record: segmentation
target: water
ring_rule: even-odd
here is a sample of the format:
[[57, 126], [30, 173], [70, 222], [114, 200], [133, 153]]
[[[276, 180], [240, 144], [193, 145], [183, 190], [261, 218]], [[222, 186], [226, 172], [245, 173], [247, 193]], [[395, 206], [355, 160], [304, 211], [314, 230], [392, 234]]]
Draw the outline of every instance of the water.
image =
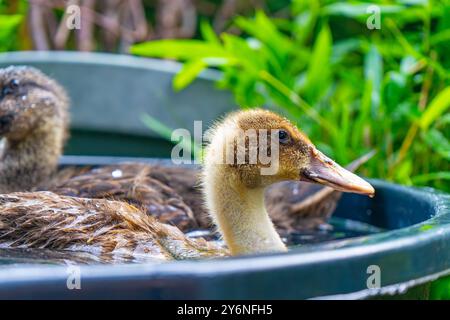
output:
[[[306, 231], [297, 231], [282, 235], [283, 241], [290, 247], [303, 246], [311, 244], [325, 243], [329, 243], [333, 241], [365, 236], [384, 231], [385, 230], [358, 221], [350, 220], [337, 217], [332, 217], [327, 225], [322, 226], [316, 230]], [[94, 264], [99, 263], [96, 256], [88, 253], [71, 251], [40, 249], [32, 249], [18, 248], [10, 249], [0, 248], [0, 265], [23, 264], [68, 264], [72, 263], [81, 264]], [[209, 241], [213, 241], [220, 245], [224, 244], [217, 233], [214, 233], [209, 230], [194, 230], [185, 234], [192, 239], [201, 237]]]
[[313, 244], [324, 243], [333, 241], [369, 235], [385, 231], [383, 229], [358, 221], [340, 218], [336, 217], [332, 217], [329, 221], [328, 225], [324, 225], [317, 230], [307, 231], [298, 231], [290, 233], [284, 238], [287, 245], [291, 247], [293, 246]]
[[[339, 240], [365, 236], [385, 231], [382, 229], [362, 222], [336, 217], [332, 217], [327, 224], [321, 225], [317, 230], [296, 231], [285, 234], [281, 234], [283, 240], [289, 248], [301, 245], [324, 243], [330, 242], [335, 240]], [[220, 239], [220, 235], [207, 230], [195, 230], [187, 233], [186, 235], [192, 238], [197, 238], [202, 237], [209, 241], [214, 241], [220, 244], [224, 243]]]

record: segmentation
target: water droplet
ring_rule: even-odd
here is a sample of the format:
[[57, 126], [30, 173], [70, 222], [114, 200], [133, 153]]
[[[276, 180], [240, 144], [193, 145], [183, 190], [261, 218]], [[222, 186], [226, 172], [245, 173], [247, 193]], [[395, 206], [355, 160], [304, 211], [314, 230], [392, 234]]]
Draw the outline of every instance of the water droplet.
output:
[[113, 178], [121, 178], [123, 174], [121, 170], [117, 169], [118, 170], [114, 170], [111, 174]]
[[211, 236], [211, 231], [209, 230], [194, 230], [190, 231], [185, 234], [187, 237], [194, 238], [202, 237], [207, 236]]

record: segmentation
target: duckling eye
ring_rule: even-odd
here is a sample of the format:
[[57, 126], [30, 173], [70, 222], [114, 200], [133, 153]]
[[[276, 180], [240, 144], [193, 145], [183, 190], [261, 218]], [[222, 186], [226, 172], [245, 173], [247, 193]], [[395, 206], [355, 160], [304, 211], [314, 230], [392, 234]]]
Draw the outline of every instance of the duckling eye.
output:
[[283, 130], [279, 130], [279, 142], [283, 144], [287, 144], [290, 140], [289, 133], [288, 135], [287, 131]]
[[2, 97], [13, 93], [16, 91], [19, 86], [19, 82], [17, 79], [13, 79], [5, 86], [3, 88], [1, 92], [1, 95]]
[[12, 79], [9, 84], [9, 87], [12, 89], [14, 89], [18, 87], [19, 85], [19, 80], [15, 79]]

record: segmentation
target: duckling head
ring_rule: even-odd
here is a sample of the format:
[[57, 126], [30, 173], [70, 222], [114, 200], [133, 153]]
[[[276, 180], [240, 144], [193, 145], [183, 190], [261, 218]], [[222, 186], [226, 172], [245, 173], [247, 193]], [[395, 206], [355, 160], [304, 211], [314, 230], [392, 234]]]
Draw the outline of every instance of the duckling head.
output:
[[36, 130], [45, 129], [50, 130], [54, 132], [58, 131], [65, 132], [68, 120], [68, 98], [63, 88], [55, 81], [51, 79], [38, 70], [34, 68], [26, 66], [12, 66], [4, 69], [0, 69], [0, 136], [4, 137], [12, 141], [19, 141], [31, 134]]
[[22, 66], [12, 66], [0, 70], [0, 136], [2, 144], [0, 150], [0, 193], [29, 190], [46, 181], [55, 170], [66, 139], [69, 119], [68, 110], [69, 101], [64, 89], [55, 81], [34, 68]]
[[305, 134], [301, 131], [287, 119], [270, 111], [262, 109], [253, 109], [232, 113], [212, 129], [212, 134], [209, 138], [211, 142], [208, 153], [209, 159], [205, 162], [220, 163], [226, 164], [229, 172], [238, 177], [240, 184], [250, 188], [265, 187], [274, 183], [287, 180], [298, 180], [325, 185], [340, 191], [358, 193], [372, 196], [375, 192], [371, 185], [356, 175], [345, 169], [319, 151]]

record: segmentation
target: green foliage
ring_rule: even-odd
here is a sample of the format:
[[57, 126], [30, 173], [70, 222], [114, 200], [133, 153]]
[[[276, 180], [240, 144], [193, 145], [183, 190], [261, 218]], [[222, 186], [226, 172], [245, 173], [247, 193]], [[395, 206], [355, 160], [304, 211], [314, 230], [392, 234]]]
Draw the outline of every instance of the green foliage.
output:
[[4, 15], [0, 14], [0, 51], [7, 51], [11, 48], [14, 43], [14, 38], [13, 36], [21, 22], [23, 17], [20, 15]]
[[419, 122], [422, 129], [426, 129], [447, 110], [450, 106], [450, 87], [447, 87], [436, 96], [425, 111], [421, 116]]
[[9, 14], [9, 7], [7, 2], [0, 0], [0, 52], [7, 51], [16, 50], [20, 45], [19, 27], [23, 23], [24, 19], [24, 14], [26, 11], [27, 2], [23, 0], [14, 3], [15, 8], [14, 9], [15, 14]]
[[446, 1], [400, 1], [380, 2], [381, 16], [381, 30], [369, 30], [366, 25], [368, 6], [376, 3], [297, 0], [290, 4], [291, 17], [284, 19], [272, 19], [260, 10], [251, 18], [237, 17], [233, 23], [242, 33], [241, 37], [226, 32], [217, 37], [207, 23], [201, 23], [202, 40], [163, 40], [138, 44], [132, 47], [131, 53], [146, 56], [176, 59], [187, 62], [174, 80], [174, 88], [181, 91], [206, 67], [215, 67], [224, 72], [218, 86], [232, 91], [239, 106], [246, 107], [269, 106], [281, 111], [306, 132], [321, 149], [339, 161], [345, 163], [374, 148], [378, 150], [376, 158], [366, 165], [363, 173], [370, 177], [383, 178], [405, 184], [430, 185], [450, 191], [450, 141], [450, 59], [448, 53], [450, 49], [450, 4]]
[[430, 294], [430, 299], [433, 300], [449, 300], [450, 298], [450, 276], [447, 276], [431, 283]]

